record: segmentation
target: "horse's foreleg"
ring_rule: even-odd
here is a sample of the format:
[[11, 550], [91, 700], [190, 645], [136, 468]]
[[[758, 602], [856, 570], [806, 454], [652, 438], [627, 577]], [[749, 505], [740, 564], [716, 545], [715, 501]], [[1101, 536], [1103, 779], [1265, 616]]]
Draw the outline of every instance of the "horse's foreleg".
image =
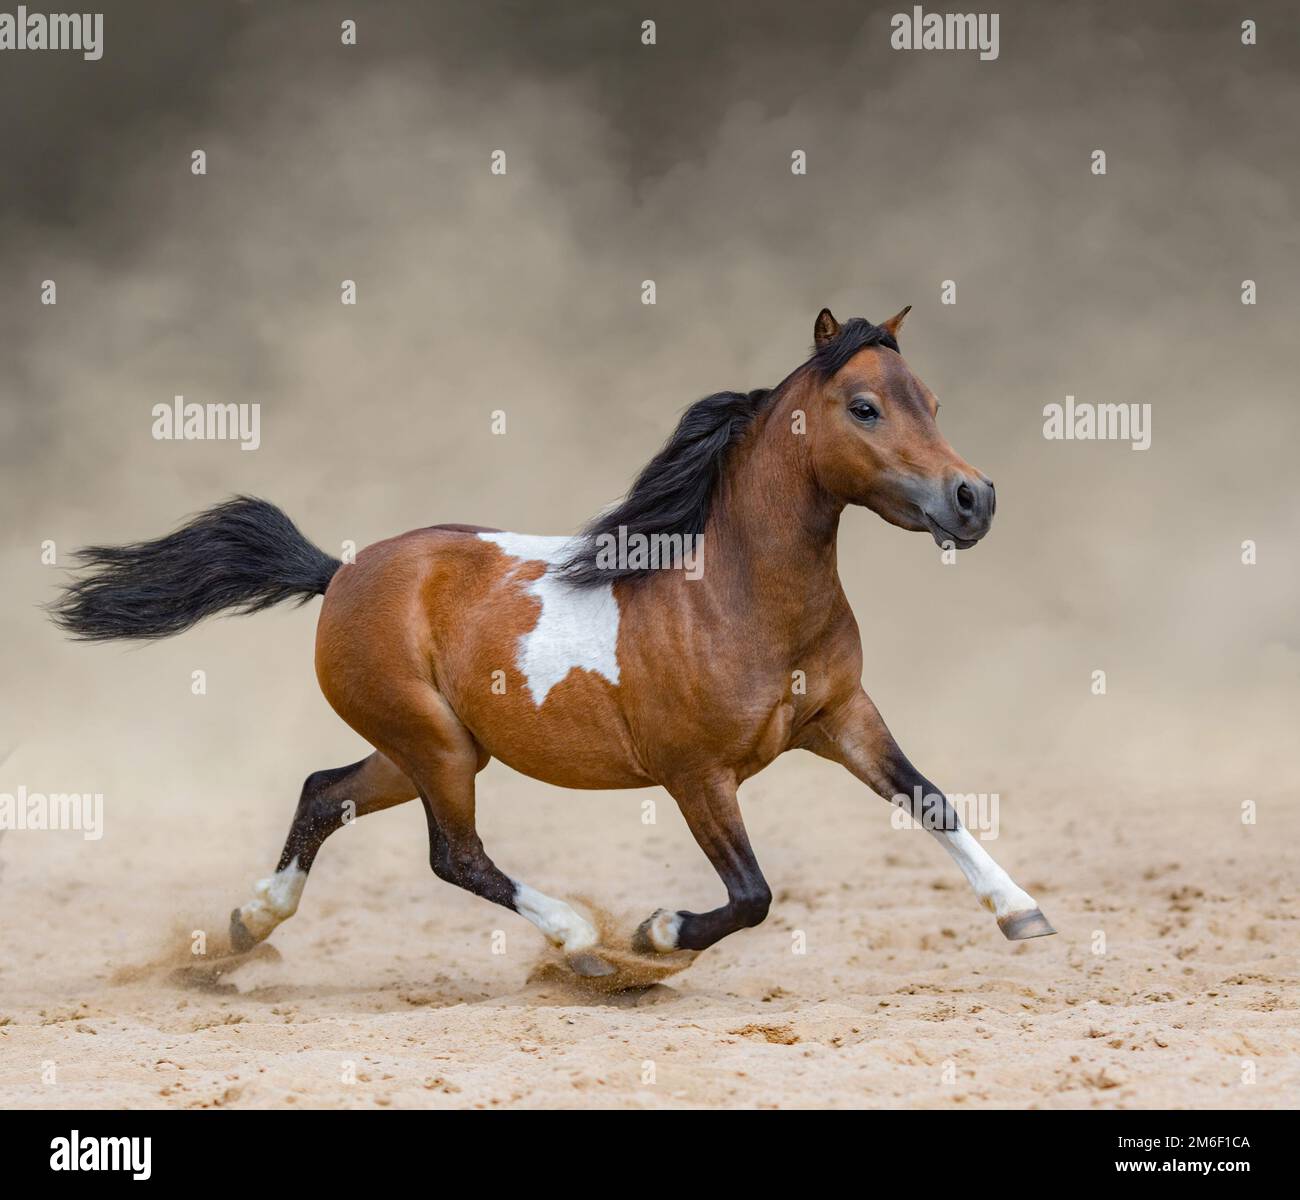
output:
[[969, 832], [943, 794], [915, 769], [897, 745], [871, 699], [862, 691], [848, 704], [817, 726], [805, 748], [841, 764], [879, 795], [900, 805], [942, 842], [967, 879], [982, 904], [994, 914], [1004, 935], [1013, 941], [1055, 933], [1032, 896], [1019, 887]]
[[766, 918], [772, 897], [749, 842], [737, 800], [735, 780], [721, 778], [671, 790], [692, 833], [727, 888], [728, 904], [706, 913], [658, 910], [637, 929], [633, 946], [644, 952], [667, 953], [677, 949], [702, 950], [739, 929], [758, 925]]
[[253, 899], [232, 912], [230, 924], [231, 948], [239, 953], [250, 949], [296, 911], [311, 865], [325, 839], [340, 827], [361, 816], [412, 800], [416, 795], [416, 787], [388, 758], [377, 752], [363, 760], [343, 767], [314, 772], [304, 783], [295, 814], [275, 874], [256, 883]]

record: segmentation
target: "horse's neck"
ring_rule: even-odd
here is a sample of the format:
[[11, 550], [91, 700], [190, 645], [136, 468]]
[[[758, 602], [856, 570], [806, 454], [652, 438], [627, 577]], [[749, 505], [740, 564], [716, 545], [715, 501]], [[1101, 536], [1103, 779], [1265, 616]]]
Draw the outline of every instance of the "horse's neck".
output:
[[731, 602], [747, 610], [736, 615], [751, 621], [754, 630], [798, 644], [816, 618], [840, 592], [836, 555], [836, 539], [842, 507], [819, 487], [808, 460], [807, 439], [792, 430], [791, 413], [798, 404], [797, 394], [778, 396], [731, 458], [721, 483], [704, 541], [702, 583], [725, 594]]

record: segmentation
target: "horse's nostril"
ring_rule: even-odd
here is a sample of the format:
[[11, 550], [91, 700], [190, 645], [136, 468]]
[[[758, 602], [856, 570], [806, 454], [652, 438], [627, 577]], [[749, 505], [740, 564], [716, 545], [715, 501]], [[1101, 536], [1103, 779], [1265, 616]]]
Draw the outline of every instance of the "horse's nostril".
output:
[[959, 511], [965, 514], [969, 514], [973, 511], [975, 503], [975, 495], [973, 491], [965, 482], [958, 485], [956, 492], [956, 501]]

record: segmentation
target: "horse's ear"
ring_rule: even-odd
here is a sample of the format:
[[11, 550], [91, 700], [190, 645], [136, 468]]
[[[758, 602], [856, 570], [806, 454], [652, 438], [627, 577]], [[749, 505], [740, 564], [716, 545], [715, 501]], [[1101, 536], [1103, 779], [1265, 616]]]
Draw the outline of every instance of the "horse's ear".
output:
[[814, 343], [819, 347], [837, 337], [841, 331], [841, 326], [828, 308], [823, 308], [819, 313], [816, 319], [814, 329]]
[[882, 327], [897, 341], [899, 332], [907, 315], [910, 311], [912, 306], [908, 305], [903, 308], [899, 313], [882, 323]]

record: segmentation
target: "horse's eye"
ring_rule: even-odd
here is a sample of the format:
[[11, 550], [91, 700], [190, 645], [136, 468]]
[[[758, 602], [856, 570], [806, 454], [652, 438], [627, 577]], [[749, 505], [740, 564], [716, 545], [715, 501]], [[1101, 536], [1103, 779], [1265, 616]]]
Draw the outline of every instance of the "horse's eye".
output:
[[854, 418], [863, 423], [872, 423], [879, 419], [879, 410], [867, 400], [857, 399], [850, 404], [849, 409]]

